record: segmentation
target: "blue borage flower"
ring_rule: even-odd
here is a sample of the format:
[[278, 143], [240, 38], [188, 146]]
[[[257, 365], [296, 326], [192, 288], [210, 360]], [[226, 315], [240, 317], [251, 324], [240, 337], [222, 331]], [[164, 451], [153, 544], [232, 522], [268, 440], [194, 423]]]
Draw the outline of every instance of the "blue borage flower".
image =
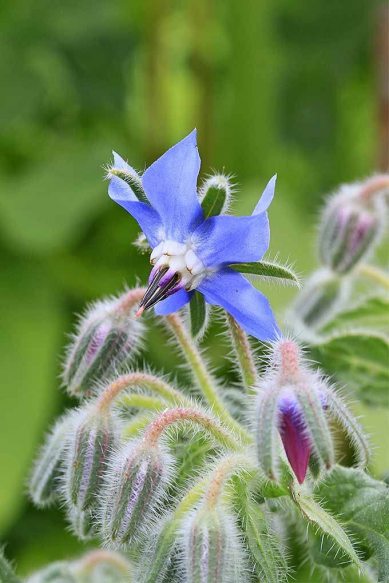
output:
[[148, 201], [140, 200], [126, 181], [113, 173], [118, 170], [139, 179], [134, 171], [118, 154], [114, 153], [114, 164], [108, 173], [109, 183], [109, 196], [131, 214], [141, 227], [152, 249], [151, 258], [152, 268], [146, 293], [140, 305], [139, 313], [153, 306], [158, 314], [165, 315], [177, 311], [189, 302], [195, 290], [199, 291], [209, 304], [224, 307], [248, 333], [261, 340], [274, 340], [279, 334], [276, 322], [267, 299], [240, 274], [228, 266], [233, 264], [260, 260], [269, 246], [269, 224], [266, 210], [273, 199], [276, 175], [270, 180], [251, 216], [237, 217], [226, 215], [204, 217], [197, 191], [197, 180], [200, 168], [195, 129], [185, 138], [170, 149], [147, 169], [140, 180]]

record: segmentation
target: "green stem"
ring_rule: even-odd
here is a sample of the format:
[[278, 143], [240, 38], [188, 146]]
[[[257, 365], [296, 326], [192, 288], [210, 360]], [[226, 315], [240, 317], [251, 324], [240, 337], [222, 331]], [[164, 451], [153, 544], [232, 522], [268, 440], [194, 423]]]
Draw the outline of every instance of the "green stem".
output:
[[242, 380], [250, 395], [255, 393], [254, 387], [258, 380], [258, 373], [255, 366], [253, 354], [247, 335], [233, 317], [228, 314], [227, 317], [229, 326], [231, 333], [233, 346], [237, 357], [240, 369]]
[[163, 410], [166, 406], [166, 403], [159, 399], [158, 398], [136, 393], [127, 395], [123, 395], [120, 399], [120, 406], [126, 407], [148, 409], [146, 410], [157, 411]]
[[382, 270], [374, 266], [367, 264], [363, 264], [358, 267], [358, 271], [359, 275], [366, 277], [372, 280], [382, 286], [389, 291], [389, 276]]
[[251, 436], [243, 428], [231, 415], [226, 408], [219, 396], [217, 390], [214, 380], [205, 363], [199, 350], [193, 342], [184, 325], [180, 317], [176, 314], [170, 314], [166, 319], [177, 340], [197, 382], [213, 412], [224, 422], [226, 426], [236, 433], [244, 443], [250, 443], [252, 440]]
[[146, 414], [140, 414], [134, 417], [132, 421], [127, 424], [124, 429], [122, 435], [123, 439], [127, 440], [137, 436], [137, 435], [149, 425], [152, 420], [152, 417], [150, 413]]

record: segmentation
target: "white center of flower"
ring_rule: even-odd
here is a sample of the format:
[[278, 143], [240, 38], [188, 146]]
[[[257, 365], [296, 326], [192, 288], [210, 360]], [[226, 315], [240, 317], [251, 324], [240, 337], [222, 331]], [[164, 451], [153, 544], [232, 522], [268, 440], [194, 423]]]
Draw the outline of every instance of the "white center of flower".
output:
[[188, 290], [194, 289], [206, 275], [207, 271], [204, 265], [193, 250], [190, 244], [177, 242], [172, 240], [166, 240], [158, 244], [151, 253], [150, 260], [155, 268], [164, 267], [168, 267], [169, 271], [177, 273], [181, 276], [181, 284]]

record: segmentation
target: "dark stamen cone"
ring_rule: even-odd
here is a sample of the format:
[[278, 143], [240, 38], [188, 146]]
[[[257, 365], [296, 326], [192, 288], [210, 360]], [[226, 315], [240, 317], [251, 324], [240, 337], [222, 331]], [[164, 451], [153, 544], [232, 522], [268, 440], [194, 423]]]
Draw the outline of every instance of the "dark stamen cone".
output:
[[[180, 274], [174, 273], [170, 278], [164, 279], [164, 277], [167, 273], [168, 269], [166, 266], [157, 271], [155, 275], [152, 279], [140, 304], [140, 308], [146, 310], [154, 306], [159, 302], [165, 299], [175, 291], [175, 289], [179, 283], [181, 278]], [[143, 313], [138, 310], [137, 315]]]

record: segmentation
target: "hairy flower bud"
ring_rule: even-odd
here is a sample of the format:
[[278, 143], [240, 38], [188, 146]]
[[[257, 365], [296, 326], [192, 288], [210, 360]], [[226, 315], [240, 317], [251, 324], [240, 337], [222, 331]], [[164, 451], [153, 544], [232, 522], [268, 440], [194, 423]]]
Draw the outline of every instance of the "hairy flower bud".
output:
[[59, 482], [61, 475], [61, 471], [67, 438], [68, 438], [72, 422], [71, 415], [67, 414], [58, 420], [47, 437], [45, 442], [40, 451], [32, 471], [29, 483], [29, 493], [32, 500], [37, 506], [45, 506], [56, 500], [59, 494]]
[[71, 563], [63, 561], [58, 561], [47, 566], [31, 575], [26, 582], [27, 583], [78, 583], [78, 579], [74, 575], [72, 572], [72, 568]]
[[94, 403], [76, 412], [73, 417], [72, 434], [68, 441], [65, 462], [65, 470], [64, 482], [66, 498], [69, 506], [77, 508], [80, 512], [91, 512], [95, 508], [97, 497], [101, 488], [108, 458], [117, 441], [117, 432], [115, 428], [115, 421], [111, 413], [106, 411], [102, 412], [97, 410]]
[[[69, 348], [62, 375], [64, 384], [71, 395], [81, 397], [88, 396], [92, 391], [96, 382], [104, 379], [125, 364], [136, 351], [143, 327], [135, 317], [132, 309], [140, 298], [137, 290], [132, 290], [121, 297], [110, 300], [95, 302], [89, 309], [80, 322], [72, 344]], [[131, 300], [131, 294], [135, 297]]]
[[294, 318], [303, 323], [305, 326], [313, 328], [319, 327], [327, 321], [332, 315], [344, 302], [348, 295], [350, 287], [348, 281], [327, 269], [323, 268], [315, 273], [307, 282], [295, 301], [293, 312]]
[[117, 546], [125, 545], [137, 539], [148, 527], [166, 490], [172, 471], [173, 462], [171, 457], [160, 444], [149, 445], [144, 441], [128, 442], [112, 456], [106, 475], [104, 487], [102, 492], [101, 527], [101, 532], [107, 543]]
[[214, 508], [203, 507], [189, 515], [182, 528], [183, 562], [186, 583], [214, 583], [218, 582], [231, 583], [238, 581], [245, 581], [244, 562], [242, 547], [234, 519], [219, 505]]
[[319, 236], [319, 249], [321, 261], [337, 273], [342, 274], [347, 273], [361, 261], [374, 247], [382, 231], [385, 212], [380, 198], [363, 197], [364, 185], [360, 184], [344, 185], [337, 194], [330, 199], [324, 211]]

